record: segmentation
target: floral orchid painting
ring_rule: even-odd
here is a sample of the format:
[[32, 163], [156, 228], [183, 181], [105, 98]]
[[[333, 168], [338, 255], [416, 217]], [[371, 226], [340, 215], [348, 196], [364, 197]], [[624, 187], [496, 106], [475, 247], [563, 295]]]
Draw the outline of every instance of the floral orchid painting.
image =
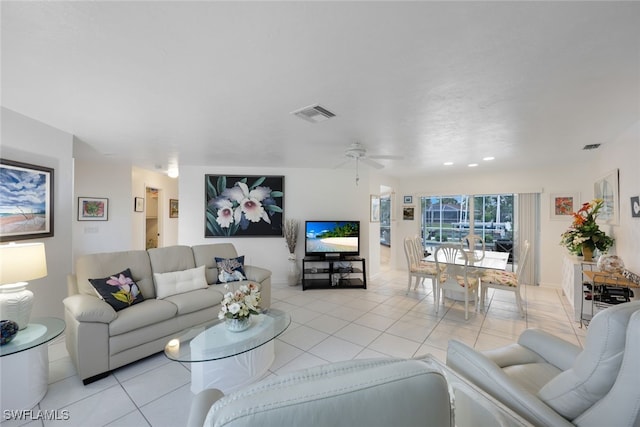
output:
[[280, 176], [245, 176], [205, 175], [206, 200], [205, 237], [220, 237], [237, 235], [252, 236], [282, 236], [283, 192], [283, 184], [284, 178]]

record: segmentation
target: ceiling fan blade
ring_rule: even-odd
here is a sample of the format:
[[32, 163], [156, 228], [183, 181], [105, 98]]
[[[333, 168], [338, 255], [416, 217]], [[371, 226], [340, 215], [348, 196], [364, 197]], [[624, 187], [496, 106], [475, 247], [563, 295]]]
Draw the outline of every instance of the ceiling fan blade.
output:
[[396, 155], [371, 155], [366, 157], [373, 159], [379, 159], [396, 160], [400, 160], [404, 159], [404, 156]]
[[360, 161], [368, 165], [377, 169], [381, 169], [385, 166], [368, 158], [361, 158]]

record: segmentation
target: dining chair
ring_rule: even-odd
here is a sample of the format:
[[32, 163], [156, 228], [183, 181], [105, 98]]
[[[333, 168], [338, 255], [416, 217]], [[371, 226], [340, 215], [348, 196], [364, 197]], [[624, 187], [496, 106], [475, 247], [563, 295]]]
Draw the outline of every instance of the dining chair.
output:
[[436, 249], [434, 256], [436, 264], [436, 269], [442, 271], [437, 278], [436, 315], [439, 309], [440, 297], [444, 305], [444, 291], [462, 292], [464, 295], [465, 319], [468, 320], [468, 308], [470, 295], [474, 298], [476, 312], [478, 308], [478, 291], [480, 280], [478, 269], [473, 267], [470, 263], [468, 255], [463, 248], [462, 244], [443, 244]]
[[415, 238], [406, 237], [404, 240], [404, 250], [408, 268], [408, 283], [407, 294], [411, 289], [412, 278], [415, 278], [414, 290], [417, 289], [418, 284], [423, 282], [425, 278], [429, 278], [431, 280], [432, 284], [434, 299], [436, 299], [437, 291], [436, 285], [437, 275], [437, 268], [436, 263], [423, 261], [423, 252], [418, 250], [417, 246], [422, 244], [417, 243]]
[[517, 306], [522, 317], [525, 315], [520, 290], [520, 286], [522, 282], [523, 273], [528, 261], [530, 245], [529, 241], [525, 241], [516, 260], [517, 264], [516, 271], [514, 272], [491, 269], [487, 269], [483, 272], [481, 288], [481, 303], [484, 310], [487, 291], [490, 288], [514, 292]]
[[[482, 237], [471, 233], [463, 238], [463, 243], [466, 243], [466, 247], [464, 249], [470, 257], [469, 261], [472, 263], [480, 261], [485, 258], [485, 242]], [[476, 253], [476, 248], [479, 246], [481, 250], [480, 254]]]

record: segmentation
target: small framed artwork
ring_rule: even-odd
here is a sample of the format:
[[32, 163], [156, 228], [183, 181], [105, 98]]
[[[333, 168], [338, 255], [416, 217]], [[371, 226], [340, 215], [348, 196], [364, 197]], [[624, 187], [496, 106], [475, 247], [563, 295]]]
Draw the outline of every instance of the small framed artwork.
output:
[[640, 196], [630, 197], [631, 213], [632, 218], [640, 218]]
[[376, 195], [371, 195], [370, 198], [370, 222], [379, 222], [380, 220], [380, 196]]
[[403, 207], [403, 220], [414, 220], [414, 215], [415, 209], [412, 205], [411, 207]]
[[78, 197], [78, 221], [108, 221], [108, 198], [82, 197]]
[[599, 214], [598, 219], [604, 221], [608, 224], [616, 225], [619, 221], [619, 184], [618, 169], [614, 169], [598, 180], [594, 184], [594, 198], [603, 200], [603, 206]]
[[413, 203], [413, 197], [410, 195], [405, 195], [403, 199], [403, 203], [405, 204], [409, 204]]
[[137, 212], [144, 212], [144, 198], [140, 197], [135, 197], [134, 200], [134, 211]]
[[0, 242], [49, 237], [54, 236], [54, 169], [47, 167], [23, 163], [5, 159], [0, 159], [0, 186], [1, 191]]
[[172, 218], [178, 218], [179, 212], [179, 210], [178, 199], [169, 199], [169, 217]]
[[556, 193], [550, 195], [550, 218], [553, 220], [571, 219], [573, 213], [578, 211], [581, 207], [580, 198], [580, 194], [577, 192], [569, 192], [565, 193]]

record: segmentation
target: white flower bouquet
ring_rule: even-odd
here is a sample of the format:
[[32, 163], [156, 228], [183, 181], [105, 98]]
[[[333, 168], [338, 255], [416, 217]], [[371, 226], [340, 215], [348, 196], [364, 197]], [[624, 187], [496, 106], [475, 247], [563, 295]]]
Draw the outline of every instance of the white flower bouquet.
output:
[[[251, 282], [247, 285], [241, 285], [236, 291], [230, 291], [225, 294], [221, 303], [221, 309], [218, 315], [218, 319], [240, 319], [249, 317], [251, 314], [255, 315], [259, 314], [259, 305], [261, 297], [257, 284]], [[230, 290], [229, 285], [225, 283], [225, 289]]]

